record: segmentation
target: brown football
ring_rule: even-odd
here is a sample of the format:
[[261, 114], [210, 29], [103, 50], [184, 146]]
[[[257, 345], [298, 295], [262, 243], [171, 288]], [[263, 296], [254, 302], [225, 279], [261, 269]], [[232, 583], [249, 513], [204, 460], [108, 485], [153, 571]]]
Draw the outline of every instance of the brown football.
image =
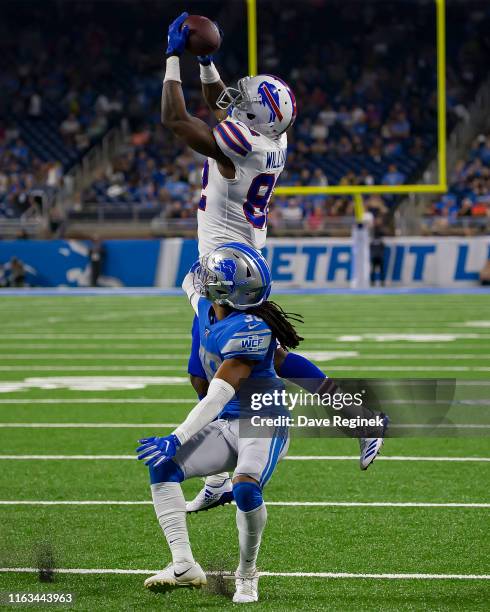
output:
[[206, 17], [197, 15], [189, 15], [182, 25], [183, 28], [186, 24], [189, 28], [189, 35], [186, 48], [191, 53], [195, 55], [207, 55], [215, 53], [219, 49], [221, 42], [221, 37], [218, 28], [211, 20]]

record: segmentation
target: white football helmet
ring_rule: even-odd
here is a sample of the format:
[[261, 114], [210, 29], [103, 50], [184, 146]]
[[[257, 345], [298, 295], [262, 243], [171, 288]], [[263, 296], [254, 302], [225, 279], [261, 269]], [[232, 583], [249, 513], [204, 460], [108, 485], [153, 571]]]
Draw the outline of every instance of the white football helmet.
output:
[[277, 138], [293, 124], [296, 117], [296, 102], [295, 97], [291, 89], [284, 81], [272, 75], [263, 74], [252, 77], [248, 76], [238, 80], [238, 89], [230, 87], [226, 88], [217, 99], [216, 105], [223, 110], [227, 110], [230, 115], [260, 133], [271, 138]]

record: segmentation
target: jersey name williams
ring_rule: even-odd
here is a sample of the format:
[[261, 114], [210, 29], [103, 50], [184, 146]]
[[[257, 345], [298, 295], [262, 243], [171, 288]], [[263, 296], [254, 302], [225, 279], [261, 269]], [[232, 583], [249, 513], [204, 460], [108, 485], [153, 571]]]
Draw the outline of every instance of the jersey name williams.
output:
[[281, 168], [285, 165], [286, 161], [286, 150], [284, 149], [274, 151], [270, 151], [266, 153], [266, 169], [274, 169]]

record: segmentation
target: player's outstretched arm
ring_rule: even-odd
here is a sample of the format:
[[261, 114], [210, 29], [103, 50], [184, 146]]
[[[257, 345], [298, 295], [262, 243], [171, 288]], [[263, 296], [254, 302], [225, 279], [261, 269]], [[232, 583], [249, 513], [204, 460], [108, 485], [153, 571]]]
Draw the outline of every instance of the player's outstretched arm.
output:
[[206, 396], [192, 409], [183, 423], [175, 429], [169, 436], [161, 437], [150, 436], [139, 440], [140, 445], [137, 449], [138, 460], [146, 460], [145, 465], [157, 466], [175, 456], [179, 447], [185, 443], [215, 419], [227, 404], [234, 396], [240, 385], [241, 380], [249, 378], [253, 365], [249, 360], [242, 358], [232, 358], [224, 361], [219, 368], [211, 382]]
[[220, 366], [211, 382], [206, 396], [192, 409], [183, 423], [173, 432], [183, 444], [216, 418], [226, 405], [233, 397], [240, 386], [241, 381], [249, 377], [253, 367], [253, 362], [246, 359], [237, 357], [237, 358], [226, 359]]
[[168, 32], [168, 39], [166, 72], [162, 90], [161, 113], [162, 123], [194, 150], [199, 153], [214, 158], [222, 165], [226, 167], [234, 168], [231, 160], [222, 153], [215, 140], [212, 131], [207, 124], [197, 118], [190, 115], [187, 111], [181, 83], [180, 70], [180, 56], [184, 51], [189, 31], [187, 26], [180, 27], [187, 17], [187, 13], [182, 13], [170, 26]]

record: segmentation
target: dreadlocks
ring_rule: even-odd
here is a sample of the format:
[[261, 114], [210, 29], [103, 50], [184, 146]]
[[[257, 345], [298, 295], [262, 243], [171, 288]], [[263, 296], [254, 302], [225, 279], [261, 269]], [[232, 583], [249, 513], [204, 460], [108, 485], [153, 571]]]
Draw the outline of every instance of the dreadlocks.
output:
[[294, 326], [290, 321], [300, 323], [304, 322], [302, 316], [298, 314], [285, 312], [282, 307], [272, 301], [265, 301], [258, 306], [253, 307], [246, 310], [247, 314], [251, 314], [261, 318], [268, 325], [272, 332], [283, 348], [288, 349], [295, 349], [304, 338], [299, 336]]

